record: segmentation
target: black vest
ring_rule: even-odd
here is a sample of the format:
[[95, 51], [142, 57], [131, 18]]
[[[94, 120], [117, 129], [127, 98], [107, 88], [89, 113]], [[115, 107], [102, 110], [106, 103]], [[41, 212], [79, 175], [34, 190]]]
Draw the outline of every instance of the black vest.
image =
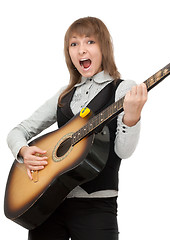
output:
[[[109, 156], [106, 164], [104, 168], [95, 179], [81, 185], [81, 186], [86, 192], [91, 193], [96, 191], [105, 190], [118, 190], [118, 174], [121, 161], [121, 160], [117, 155], [114, 150], [114, 141], [116, 136], [117, 122], [117, 117], [112, 120], [106, 124], [109, 129], [110, 135], [110, 147]], [[98, 114], [100, 112], [115, 101], [115, 92], [118, 86], [122, 80], [118, 80], [116, 84], [112, 82], [109, 84], [96, 95], [88, 105], [87, 107], [88, 107], [92, 110], [94, 114]], [[77, 88], [73, 88], [62, 100], [63, 107], [58, 107], [57, 110], [57, 114], [58, 126], [60, 127], [67, 123], [74, 115], [71, 110], [70, 105], [73, 96], [76, 89]]]

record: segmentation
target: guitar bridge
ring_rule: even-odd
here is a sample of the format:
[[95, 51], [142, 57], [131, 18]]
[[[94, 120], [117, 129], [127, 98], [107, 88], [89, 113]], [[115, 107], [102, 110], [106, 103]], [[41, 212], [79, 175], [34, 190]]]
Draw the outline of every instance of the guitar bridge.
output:
[[38, 171], [37, 170], [33, 170], [31, 171], [33, 182], [36, 183], [37, 183], [39, 179], [38, 176]]

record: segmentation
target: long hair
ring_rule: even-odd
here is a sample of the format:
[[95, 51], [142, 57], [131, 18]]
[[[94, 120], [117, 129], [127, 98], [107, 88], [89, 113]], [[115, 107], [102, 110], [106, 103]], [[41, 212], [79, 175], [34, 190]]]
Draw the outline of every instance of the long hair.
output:
[[74, 65], [71, 60], [69, 53], [69, 41], [73, 34], [77, 34], [81, 36], [85, 35], [86, 36], [93, 36], [98, 40], [99, 44], [102, 54], [102, 69], [113, 77], [114, 80], [120, 79], [120, 75], [117, 69], [114, 58], [113, 46], [111, 37], [109, 32], [107, 28], [103, 22], [100, 19], [92, 17], [84, 17], [86, 18], [81, 18], [72, 23], [70, 27], [68, 29], [65, 35], [64, 42], [64, 51], [66, 63], [70, 74], [70, 79], [69, 83], [67, 87], [61, 94], [58, 101], [59, 106], [62, 106], [61, 102], [63, 97], [70, 91], [73, 89], [74, 85], [80, 82], [81, 81], [81, 77], [80, 73], [76, 70]]

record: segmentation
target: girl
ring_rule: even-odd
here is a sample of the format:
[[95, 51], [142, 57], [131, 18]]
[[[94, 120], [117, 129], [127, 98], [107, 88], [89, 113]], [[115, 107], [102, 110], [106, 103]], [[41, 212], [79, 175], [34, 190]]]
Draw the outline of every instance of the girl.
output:
[[48, 160], [45, 154], [47, 149], [40, 149], [35, 146], [28, 146], [28, 141], [55, 122], [61, 127], [76, 114], [80, 112], [83, 107], [88, 106], [92, 109], [94, 113], [97, 113], [113, 102], [118, 100], [126, 94], [123, 105], [124, 111], [118, 117], [107, 123], [110, 135], [110, 147], [109, 154], [106, 165], [99, 175], [94, 179], [73, 189], [68, 195], [66, 199], [44, 223], [35, 229], [29, 231], [29, 240], [60, 240], [67, 240], [70, 238], [73, 240], [88, 240], [92, 239], [103, 240], [118, 240], [117, 209], [118, 183], [118, 173], [121, 159], [130, 157], [136, 147], [139, 136], [141, 111], [147, 99], [147, 90], [145, 84], [137, 85], [132, 81], [126, 81], [120, 80], [120, 75], [118, 71], [114, 60], [112, 43], [110, 35], [105, 25], [101, 20], [91, 17], [85, 17], [77, 20], [69, 27], [65, 35], [64, 46], [65, 57], [70, 76], [70, 81], [67, 87], [63, 88], [43, 105], [29, 118], [18, 125], [9, 133], [7, 141], [10, 148], [16, 159], [21, 163], [25, 164], [29, 178], [32, 179], [32, 170], [41, 170], [48, 164]]

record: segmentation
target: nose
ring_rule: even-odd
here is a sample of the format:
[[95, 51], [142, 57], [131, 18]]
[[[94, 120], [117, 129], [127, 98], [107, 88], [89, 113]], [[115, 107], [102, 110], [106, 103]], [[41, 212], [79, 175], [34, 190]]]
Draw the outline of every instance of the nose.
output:
[[87, 51], [87, 49], [86, 49], [84, 44], [80, 44], [79, 47], [79, 53], [80, 55], [84, 55]]

